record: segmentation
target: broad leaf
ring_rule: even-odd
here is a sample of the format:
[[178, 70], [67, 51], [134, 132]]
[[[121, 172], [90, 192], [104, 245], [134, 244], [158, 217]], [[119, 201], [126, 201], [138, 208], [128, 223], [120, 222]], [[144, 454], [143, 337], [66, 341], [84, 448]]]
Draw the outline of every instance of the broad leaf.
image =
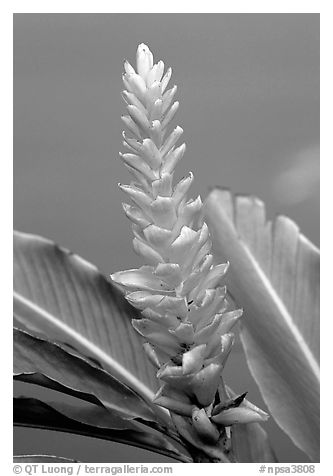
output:
[[122, 430], [125, 429], [135, 430], [140, 429], [142, 425], [132, 420], [126, 420], [122, 418], [115, 412], [102, 407], [83, 402], [72, 404], [62, 401], [47, 401], [46, 403], [54, 409], [63, 415], [76, 421], [96, 427]]
[[[14, 424], [18, 426], [24, 426], [43, 429], [59, 431], [113, 441], [134, 446], [162, 454], [183, 462], [191, 462], [190, 458], [186, 455], [181, 453], [165, 438], [158, 434], [131, 428], [120, 429], [108, 428], [90, 425], [69, 417], [65, 415], [48, 404], [34, 398], [14, 398]], [[77, 411], [75, 417], [83, 421], [90, 421], [95, 417], [90, 414], [84, 415], [84, 408], [81, 412]], [[70, 414], [73, 409], [69, 408], [64, 410], [66, 405], [63, 403], [62, 410]], [[131, 424], [131, 421], [125, 424]]]
[[14, 373], [13, 378], [15, 380], [36, 385], [56, 391], [70, 396], [75, 397], [83, 401], [89, 402], [99, 406], [103, 406], [100, 400], [97, 399], [94, 395], [84, 392], [77, 391], [70, 387], [68, 387], [42, 374], [38, 373]]
[[272, 223], [266, 221], [264, 204], [254, 197], [237, 197], [234, 201], [229, 191], [216, 189], [210, 193], [205, 205], [205, 218], [211, 231], [215, 253], [220, 261], [230, 260], [231, 266], [226, 278], [228, 288], [237, 305], [245, 308], [241, 337], [250, 370], [272, 415], [280, 427], [289, 435], [293, 442], [315, 461], [319, 459], [319, 251], [299, 231], [297, 226], [288, 218], [280, 216]]
[[267, 434], [260, 424], [256, 423], [250, 423], [248, 424], [241, 424], [233, 425], [232, 432], [232, 446], [236, 459], [240, 463], [274, 463], [278, 461], [268, 440]]
[[[14, 372], [18, 378], [29, 382], [29, 374], [36, 374], [35, 379], [31, 378], [30, 382], [42, 384], [45, 380], [42, 376], [64, 387], [65, 392], [79, 397], [87, 394], [91, 397], [90, 401], [104, 405], [106, 408], [117, 411], [124, 418], [134, 418], [138, 417], [149, 420], [154, 420], [154, 415], [150, 407], [140, 396], [100, 368], [92, 366], [89, 362], [80, 357], [71, 354], [55, 344], [33, 336], [28, 333], [18, 329], [14, 329]], [[41, 377], [38, 380], [38, 373]], [[60, 390], [59, 385], [56, 389]]]
[[13, 462], [16, 463], [47, 463], [51, 464], [58, 463], [78, 463], [78, 461], [76, 460], [66, 458], [53, 455], [18, 455], [13, 457]]
[[[14, 315], [21, 325], [50, 339], [70, 345], [84, 355], [99, 362], [107, 371], [148, 400], [151, 401], [158, 385], [154, 370], [148, 361], [142, 347], [142, 337], [132, 329], [131, 319], [139, 317], [138, 312], [127, 303], [119, 291], [91, 264], [69, 251], [59, 247], [51, 241], [38, 236], [15, 232], [14, 237]], [[169, 422], [168, 413], [154, 406], [156, 412]]]

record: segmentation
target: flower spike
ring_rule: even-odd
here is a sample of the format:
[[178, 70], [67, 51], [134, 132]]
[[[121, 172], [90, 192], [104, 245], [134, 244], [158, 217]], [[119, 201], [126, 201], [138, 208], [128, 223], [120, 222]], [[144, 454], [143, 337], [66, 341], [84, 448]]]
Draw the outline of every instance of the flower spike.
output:
[[185, 144], [177, 144], [184, 130], [178, 126], [170, 130], [170, 125], [179, 107], [179, 101], [173, 102], [177, 87], [167, 88], [172, 72], [171, 67], [164, 72], [164, 63], [160, 61], [154, 64], [153, 54], [145, 44], [139, 44], [136, 57], [136, 71], [126, 60], [123, 78], [125, 89], [122, 94], [127, 106], [127, 114], [122, 119], [126, 127], [123, 137], [126, 153], [121, 153], [120, 157], [135, 179], [130, 185], [119, 185], [132, 203], [123, 205], [125, 213], [131, 222], [134, 235], [133, 245], [135, 250], [146, 261], [143, 267], [115, 273], [110, 278], [124, 289], [126, 299], [143, 314], [142, 319], [133, 320], [133, 326], [147, 341], [144, 348], [150, 361], [156, 367], [161, 386], [155, 397], [154, 403], [170, 410], [172, 414], [181, 415], [191, 422], [191, 439], [196, 438], [204, 444], [214, 444], [228, 433], [225, 428], [234, 424], [263, 421], [267, 418], [266, 413], [244, 400], [245, 394], [232, 400], [227, 392], [222, 375], [223, 370], [234, 342], [234, 335], [230, 332], [241, 317], [242, 310], [229, 310], [225, 288], [221, 283], [230, 263], [214, 265], [208, 227], [199, 220], [202, 203], [200, 198], [188, 200], [187, 195], [193, 179], [192, 172], [173, 186], [174, 169], [185, 153]]

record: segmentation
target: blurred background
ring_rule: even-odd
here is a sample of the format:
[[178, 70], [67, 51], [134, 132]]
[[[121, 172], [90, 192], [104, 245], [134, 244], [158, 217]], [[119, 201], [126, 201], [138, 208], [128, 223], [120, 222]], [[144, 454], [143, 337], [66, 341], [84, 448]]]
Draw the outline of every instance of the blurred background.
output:
[[[123, 196], [116, 183], [128, 183], [130, 177], [118, 159], [118, 152], [121, 148], [121, 116], [125, 110], [121, 99], [123, 62], [126, 57], [134, 65], [137, 44], [147, 43], [156, 57], [174, 69], [171, 84], [177, 84], [180, 107], [175, 122], [183, 127], [187, 151], [178, 169], [179, 178], [191, 170], [196, 175], [191, 194], [206, 197], [210, 187], [217, 185], [230, 188], [232, 192], [254, 194], [265, 201], [270, 219], [281, 212], [296, 221], [304, 234], [319, 247], [319, 14], [14, 14], [14, 227], [22, 231], [43, 235], [72, 250], [94, 263], [107, 275], [113, 272], [143, 265], [132, 249], [130, 227], [121, 207]], [[92, 462], [165, 462], [169, 459], [141, 450], [78, 436], [27, 429], [16, 429], [14, 433], [14, 453], [47, 453]], [[227, 380], [238, 392], [248, 391], [251, 402], [266, 408], [246, 367], [241, 350], [238, 345], [226, 369]], [[272, 420], [265, 424], [280, 462], [307, 462], [306, 456], [296, 448]], [[28, 394], [28, 386], [18, 383], [16, 390], [17, 395]], [[42, 394], [40, 389], [33, 389], [35, 397]]]

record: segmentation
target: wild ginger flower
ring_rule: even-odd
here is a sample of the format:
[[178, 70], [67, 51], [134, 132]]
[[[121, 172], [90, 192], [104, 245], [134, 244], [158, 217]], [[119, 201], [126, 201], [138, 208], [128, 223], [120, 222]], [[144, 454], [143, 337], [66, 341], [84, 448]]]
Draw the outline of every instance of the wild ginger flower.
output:
[[142, 312], [142, 319], [133, 319], [133, 326], [147, 341], [144, 347], [150, 360], [157, 368], [157, 375], [162, 384], [155, 397], [155, 403], [168, 409], [173, 413], [191, 418], [194, 431], [202, 440], [213, 444], [218, 440], [225, 428], [233, 424], [261, 421], [267, 419], [267, 414], [245, 400], [245, 395], [231, 397], [223, 381], [222, 372], [234, 342], [234, 335], [230, 332], [242, 315], [242, 310], [228, 310], [225, 287], [220, 284], [229, 263], [214, 265], [208, 226], [199, 220], [202, 203], [200, 198], [187, 200], [187, 194], [193, 179], [192, 173], [173, 186], [174, 169], [185, 153], [185, 144], [175, 146], [184, 131], [178, 126], [170, 132], [170, 124], [179, 106], [179, 102], [173, 102], [177, 87], [167, 88], [171, 75], [171, 67], [164, 73], [164, 63], [160, 61], [154, 65], [152, 52], [142, 43], [137, 49], [136, 70], [126, 61], [123, 81], [126, 88], [123, 92], [128, 114], [122, 117], [126, 130], [123, 134], [125, 153], [120, 153], [121, 159], [134, 178], [130, 185], [118, 185], [132, 202], [123, 204], [124, 212], [131, 221], [134, 235], [133, 245], [135, 250], [147, 264], [138, 269], [133, 269], [112, 274], [112, 279], [124, 289], [127, 301]]

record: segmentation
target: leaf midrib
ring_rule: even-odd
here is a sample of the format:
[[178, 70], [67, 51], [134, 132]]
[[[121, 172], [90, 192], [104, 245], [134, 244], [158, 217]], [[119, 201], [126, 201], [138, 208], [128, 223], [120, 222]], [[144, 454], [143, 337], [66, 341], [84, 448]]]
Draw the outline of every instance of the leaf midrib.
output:
[[241, 243], [246, 254], [256, 273], [272, 298], [282, 316], [283, 316], [286, 323], [295, 337], [308, 361], [310, 367], [318, 381], [320, 380], [320, 371], [319, 366], [308, 344], [294, 322], [291, 315], [278, 294], [275, 290], [269, 278], [263, 270], [258, 261], [251, 252], [242, 239]]

